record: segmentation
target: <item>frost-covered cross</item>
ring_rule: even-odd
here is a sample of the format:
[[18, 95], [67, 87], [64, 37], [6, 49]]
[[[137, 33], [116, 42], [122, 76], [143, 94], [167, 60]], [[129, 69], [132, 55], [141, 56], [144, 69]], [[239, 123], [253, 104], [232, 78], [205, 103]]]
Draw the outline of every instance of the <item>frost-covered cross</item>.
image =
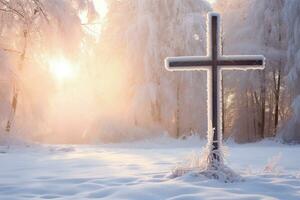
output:
[[222, 87], [221, 82], [223, 70], [239, 70], [260, 69], [264, 69], [264, 64], [265, 60], [264, 56], [245, 55], [243, 56], [223, 56], [221, 50], [221, 38], [220, 17], [218, 13], [208, 13], [207, 26], [207, 55], [205, 56], [172, 57], [166, 58], [164, 63], [168, 71], [200, 71], [204, 70], [207, 71], [208, 102], [208, 128], [213, 127], [213, 134], [211, 140], [211, 149], [213, 153], [213, 158], [219, 160], [218, 152], [222, 139], [222, 110], [221, 95]]

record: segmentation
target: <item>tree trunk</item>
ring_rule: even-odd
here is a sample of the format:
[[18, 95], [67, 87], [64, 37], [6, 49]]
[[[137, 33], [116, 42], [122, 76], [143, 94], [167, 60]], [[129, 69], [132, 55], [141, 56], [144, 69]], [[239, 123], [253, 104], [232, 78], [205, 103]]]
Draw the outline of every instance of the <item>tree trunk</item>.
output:
[[265, 71], [264, 71], [262, 72], [261, 73], [261, 99], [260, 97], [261, 103], [261, 118], [260, 133], [263, 139], [265, 136], [265, 116], [266, 100], [266, 80]]
[[178, 81], [176, 89], [176, 137], [179, 138], [180, 134], [180, 82]]
[[[8, 120], [6, 126], [6, 131], [9, 132], [10, 132], [12, 126], [14, 122], [14, 119], [17, 107], [18, 100], [19, 94], [19, 87], [15, 80], [14, 79], [13, 88], [13, 94], [11, 106], [11, 112], [10, 112]], [[26, 30], [24, 30], [23, 33], [24, 41], [24, 45], [22, 50], [18, 67], [19, 71], [22, 71], [26, 54], [27, 48], [28, 31]]]
[[[274, 122], [275, 132], [277, 131], [279, 119], [279, 109], [280, 93], [281, 77], [281, 71], [280, 67], [281, 65], [280, 65], [277, 72], [277, 77], [275, 84], [275, 107], [274, 118]], [[281, 62], [279, 63], [281, 64]]]
[[225, 134], [225, 113], [226, 115], [225, 110], [226, 103], [225, 100], [225, 92], [224, 81], [222, 77], [221, 81], [222, 87], [222, 94], [221, 92], [222, 98], [222, 130], [224, 136]]

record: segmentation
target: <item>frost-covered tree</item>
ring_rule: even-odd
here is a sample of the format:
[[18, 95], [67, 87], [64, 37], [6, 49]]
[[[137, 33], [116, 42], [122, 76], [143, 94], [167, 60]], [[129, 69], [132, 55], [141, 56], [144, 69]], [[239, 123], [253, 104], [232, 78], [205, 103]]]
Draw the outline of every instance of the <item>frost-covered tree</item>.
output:
[[[167, 131], [176, 137], [193, 132], [199, 132], [206, 133], [206, 81], [205, 74], [197, 73], [185, 73], [173, 74], [165, 70], [164, 65], [164, 59], [168, 56], [191, 55], [204, 55], [206, 47], [206, 13], [211, 9], [207, 2], [200, 0], [163, 0], [159, 1], [151, 0], [133, 0], [115, 1], [108, 1], [109, 9], [107, 17], [106, 25], [102, 34], [99, 53], [100, 51], [102, 66], [99, 75], [104, 82], [110, 69], [123, 74], [118, 81], [122, 88], [117, 94], [118, 98], [125, 102], [125, 108], [119, 108], [127, 110], [124, 118], [134, 126], [149, 130]], [[124, 95], [124, 90], [127, 91]]]
[[288, 0], [285, 4], [284, 10], [288, 32], [288, 47], [287, 56], [288, 62], [286, 66], [286, 70], [288, 71], [288, 81], [291, 88], [290, 91], [293, 97], [292, 107], [293, 109], [293, 113], [291, 118], [281, 131], [281, 135], [284, 140], [288, 142], [300, 142], [300, 135], [299, 131], [300, 123], [300, 86], [299, 88], [300, 82], [300, 13], [300, 2], [296, 0]]
[[[20, 132], [24, 135], [30, 135], [35, 138], [35, 133], [40, 133], [37, 137], [41, 137], [41, 130], [46, 130], [45, 113], [49, 105], [49, 101], [51, 94], [55, 89], [55, 85], [49, 74], [46, 58], [48, 59], [50, 55], [64, 54], [68, 57], [75, 56], [82, 52], [80, 50], [83, 43], [82, 39], [85, 33], [81, 24], [80, 13], [89, 9], [90, 17], [96, 14], [91, 9], [92, 1], [80, 0], [67, 1], [55, 0], [51, 1], [35, 0], [0, 0], [0, 46], [2, 59], [0, 66], [1, 70], [5, 72], [0, 74], [1, 80], [1, 92], [3, 100], [0, 105], [1, 109], [0, 117], [2, 126], [0, 132], [13, 127], [13, 132]], [[9, 118], [9, 124], [6, 123]]]
[[[283, 104], [282, 91], [282, 85], [283, 70], [286, 60], [286, 30], [283, 15], [284, 0], [273, 0], [269, 1], [219, 1], [215, 8], [222, 13], [224, 20], [224, 50], [226, 54], [235, 54], [239, 53], [248, 54], [262, 54], [266, 56], [267, 62], [266, 70], [262, 72], [253, 72], [249, 75], [241, 72], [231, 73], [226, 72], [229, 78], [224, 83], [235, 90], [227, 92], [227, 98], [233, 95], [236, 95], [227, 104], [235, 104], [230, 108], [235, 110], [228, 118], [234, 118], [234, 122], [229, 130], [234, 132], [236, 138], [240, 141], [249, 141], [271, 136], [275, 135], [280, 119], [280, 110]], [[226, 11], [231, 10], [231, 12]]]

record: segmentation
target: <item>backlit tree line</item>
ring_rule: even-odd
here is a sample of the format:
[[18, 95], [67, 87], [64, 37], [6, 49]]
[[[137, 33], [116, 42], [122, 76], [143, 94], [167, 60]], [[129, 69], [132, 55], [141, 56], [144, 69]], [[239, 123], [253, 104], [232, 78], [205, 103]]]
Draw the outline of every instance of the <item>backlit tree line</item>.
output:
[[[202, 55], [206, 53], [206, 13], [213, 10], [221, 13], [223, 25], [222, 30], [223, 43], [222, 50], [224, 54], [264, 54], [267, 60], [266, 70], [246, 72], [224, 72], [223, 85], [223, 127], [226, 139], [233, 138], [239, 142], [251, 142], [270, 137], [276, 137], [287, 142], [300, 142], [300, 64], [300, 0], [221, 0], [212, 6], [204, 0], [107, 0], [108, 10], [101, 33], [98, 41], [89, 38], [79, 17], [84, 11], [91, 20], [96, 16], [92, 0], [74, 0], [70, 1], [58, 0], [0, 0], [0, 17], [1, 99], [0, 113], [2, 129], [10, 130], [14, 124], [16, 115], [19, 122], [15, 127], [27, 132], [37, 129], [43, 129], [48, 126], [43, 120], [45, 103], [50, 99], [38, 96], [49, 83], [45, 79], [42, 68], [32, 69], [36, 65], [43, 66], [43, 55], [55, 53], [58, 46], [67, 57], [76, 60], [76, 56], [81, 53], [83, 42], [95, 42], [96, 46], [85, 53], [91, 60], [86, 64], [103, 63], [90, 69], [93, 79], [99, 79], [99, 85], [95, 85], [100, 112], [107, 108], [106, 112], [116, 109], [118, 114], [108, 121], [107, 118], [95, 119], [96, 128], [88, 128], [99, 133], [98, 137], [105, 141], [116, 141], [113, 135], [119, 138], [139, 138], [165, 132], [174, 137], [181, 137], [192, 134], [199, 134], [205, 138], [207, 128], [206, 109], [206, 74], [198, 72], [171, 73], [165, 70], [163, 61], [166, 56]], [[31, 84], [25, 77], [34, 78], [42, 83], [43, 89], [30, 90]], [[122, 99], [121, 106], [116, 106], [116, 99]], [[104, 98], [106, 94], [112, 98]]]

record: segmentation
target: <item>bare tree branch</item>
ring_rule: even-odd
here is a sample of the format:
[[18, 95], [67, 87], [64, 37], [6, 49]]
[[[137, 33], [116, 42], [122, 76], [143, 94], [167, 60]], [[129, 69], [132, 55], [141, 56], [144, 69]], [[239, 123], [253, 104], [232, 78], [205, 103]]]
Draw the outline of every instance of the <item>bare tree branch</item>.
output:
[[4, 0], [0, 0], [0, 4], [4, 5], [5, 8], [1, 8], [1, 11], [8, 12], [10, 12], [17, 15], [22, 18], [25, 19], [25, 15], [15, 8], [12, 7], [8, 4], [10, 3]]

